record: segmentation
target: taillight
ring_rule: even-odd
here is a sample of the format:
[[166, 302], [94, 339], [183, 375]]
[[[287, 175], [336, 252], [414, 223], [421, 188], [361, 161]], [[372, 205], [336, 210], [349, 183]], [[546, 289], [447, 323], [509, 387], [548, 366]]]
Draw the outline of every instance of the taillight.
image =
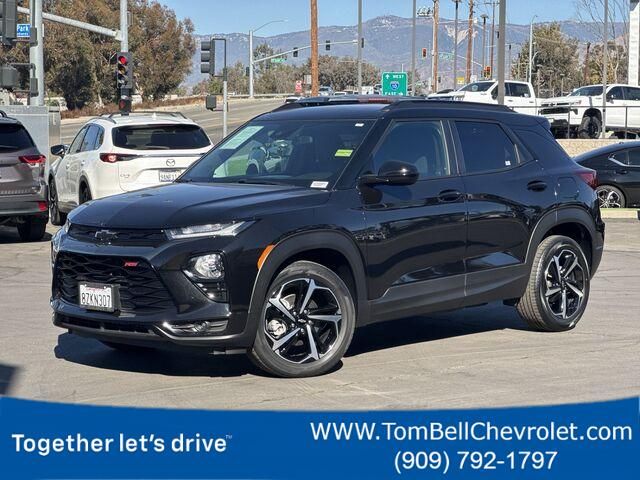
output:
[[114, 153], [101, 153], [100, 156], [101, 161], [108, 163], [114, 163], [118, 161], [119, 159], [118, 155]]
[[19, 156], [19, 161], [33, 166], [37, 165], [41, 165], [45, 163], [46, 161], [46, 156], [42, 155], [26, 155], [22, 156]]
[[588, 169], [584, 169], [577, 172], [577, 175], [588, 185], [595, 190], [597, 186], [597, 172], [593, 170]]

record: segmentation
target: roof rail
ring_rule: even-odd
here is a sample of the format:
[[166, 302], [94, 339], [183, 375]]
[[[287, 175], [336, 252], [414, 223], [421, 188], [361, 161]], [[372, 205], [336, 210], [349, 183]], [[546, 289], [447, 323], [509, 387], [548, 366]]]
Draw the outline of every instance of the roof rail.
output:
[[111, 120], [115, 117], [119, 116], [124, 117], [134, 115], [149, 115], [151, 114], [161, 116], [167, 116], [179, 118], [188, 119], [182, 112], [161, 111], [145, 110], [139, 110], [124, 114], [119, 112], [115, 113], [107, 113], [100, 115], [100, 118], [103, 118]]
[[476, 102], [458, 101], [436, 98], [425, 98], [405, 97], [387, 107], [389, 108], [414, 108], [418, 106], [432, 106], [454, 108], [465, 108], [484, 109], [482, 110], [491, 109], [509, 112], [513, 112], [512, 109], [505, 105]]
[[327, 96], [307, 97], [291, 103], [285, 104], [275, 109], [274, 111], [279, 111], [304, 107], [311, 107], [337, 105], [375, 104], [386, 104], [390, 105], [402, 99], [409, 99], [415, 97], [393, 96], [371, 95], [343, 95], [341, 96]]

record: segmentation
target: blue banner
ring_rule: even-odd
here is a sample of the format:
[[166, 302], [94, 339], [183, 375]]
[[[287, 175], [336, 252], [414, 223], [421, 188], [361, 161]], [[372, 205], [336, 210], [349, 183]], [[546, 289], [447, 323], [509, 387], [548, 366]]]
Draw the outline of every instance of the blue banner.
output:
[[168, 478], [355, 479], [418, 478], [617, 479], [639, 479], [640, 399], [631, 399], [600, 403], [539, 407], [477, 410], [343, 412], [268, 412], [171, 410], [55, 404], [0, 397], [0, 477], [8, 479]]

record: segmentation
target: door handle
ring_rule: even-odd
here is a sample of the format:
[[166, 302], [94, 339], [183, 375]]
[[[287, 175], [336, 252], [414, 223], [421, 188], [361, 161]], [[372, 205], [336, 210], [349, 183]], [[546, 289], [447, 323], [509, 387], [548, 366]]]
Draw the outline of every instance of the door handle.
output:
[[630, 171], [622, 169], [624, 170], [617, 170], [616, 173], [621, 175], [625, 175], [629, 173], [629, 172]]
[[543, 191], [547, 188], [547, 184], [543, 181], [535, 180], [537, 181], [532, 181], [527, 184], [527, 188], [532, 191]]
[[438, 201], [444, 203], [448, 203], [458, 201], [463, 194], [459, 191], [450, 189], [446, 190], [440, 192], [437, 197]]

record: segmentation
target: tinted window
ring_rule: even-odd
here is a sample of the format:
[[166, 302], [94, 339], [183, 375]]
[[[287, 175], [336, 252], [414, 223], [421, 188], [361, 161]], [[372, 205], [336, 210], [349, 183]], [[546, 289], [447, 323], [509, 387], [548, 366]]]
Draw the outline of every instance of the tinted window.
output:
[[608, 161], [608, 155], [602, 155], [598, 156], [584, 159], [578, 159], [578, 163], [585, 167], [594, 169], [601, 168], [605, 167]]
[[627, 100], [634, 101], [640, 101], [640, 88], [629, 87], [625, 87], [625, 95]]
[[0, 125], [0, 152], [11, 152], [30, 148], [34, 146], [32, 139], [24, 127], [20, 125], [12, 124], [8, 125]]
[[86, 133], [82, 142], [81, 151], [84, 152], [94, 150], [96, 141], [99, 131], [97, 126], [91, 125], [88, 129]]
[[327, 188], [335, 181], [350, 161], [371, 127], [373, 121], [335, 120], [283, 120], [278, 121], [258, 121], [249, 123], [208, 153], [181, 177], [181, 181], [213, 182], [226, 183], [238, 182], [247, 183], [278, 183], [317, 188]]
[[613, 87], [607, 94], [607, 99], [610, 100], [623, 100], [624, 98], [623, 91], [622, 87]]
[[137, 150], [169, 150], [198, 149], [206, 147], [210, 145], [209, 140], [204, 131], [197, 125], [146, 125], [142, 126], [125, 126], [117, 128], [113, 130], [113, 142], [116, 147]]
[[640, 166], [640, 149], [633, 149], [628, 151], [628, 164], [632, 166]]
[[84, 126], [79, 132], [76, 136], [71, 145], [69, 151], [70, 154], [74, 154], [79, 152], [83, 142], [83, 139], [87, 131], [88, 127]]
[[373, 164], [374, 172], [378, 172], [383, 164], [390, 161], [400, 161], [414, 165], [419, 172], [421, 179], [449, 175], [450, 171], [445, 140], [442, 123], [437, 121], [427, 122], [399, 122], [394, 124], [384, 138], [382, 143], [374, 155]]
[[599, 157], [603, 159], [600, 166], [603, 167], [615, 168], [617, 166], [616, 162], [620, 162], [618, 163], [628, 165], [629, 159], [627, 151], [617, 151], [608, 154], [601, 157]]
[[466, 170], [467, 174], [508, 168], [518, 165], [515, 145], [499, 125], [493, 123], [458, 121], [456, 124], [462, 146]]
[[579, 88], [572, 92], [569, 96], [595, 96], [602, 95], [603, 87], [602, 85], [595, 85], [593, 86], [588, 86]]
[[528, 85], [524, 84], [507, 82], [506, 86], [507, 96], [527, 98], [531, 97]]
[[482, 82], [477, 82], [471, 83], [459, 89], [459, 91], [479, 92], [483, 92], [488, 90], [494, 85], [494, 81], [486, 81]]

